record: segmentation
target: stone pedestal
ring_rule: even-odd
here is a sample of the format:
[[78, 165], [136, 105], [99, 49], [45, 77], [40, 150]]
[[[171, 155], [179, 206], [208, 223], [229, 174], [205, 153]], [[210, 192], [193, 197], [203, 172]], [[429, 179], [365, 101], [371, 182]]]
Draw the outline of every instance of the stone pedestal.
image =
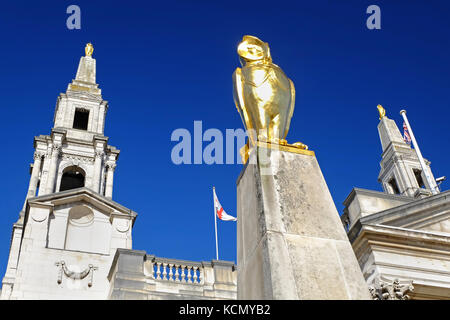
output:
[[369, 291], [362, 274], [317, 161], [313, 152], [287, 147], [277, 150], [261, 146], [253, 149], [245, 166], [237, 182], [238, 292], [238, 299], [370, 299]]

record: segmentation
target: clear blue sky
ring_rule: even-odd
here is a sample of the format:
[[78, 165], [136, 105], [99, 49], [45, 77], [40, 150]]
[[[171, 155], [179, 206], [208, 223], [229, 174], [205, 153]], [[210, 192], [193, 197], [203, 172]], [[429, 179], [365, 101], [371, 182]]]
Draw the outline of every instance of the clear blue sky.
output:
[[[203, 120], [203, 128], [241, 128], [242, 124], [233, 102], [231, 74], [239, 64], [236, 48], [243, 35], [252, 34], [270, 43], [273, 59], [295, 83], [297, 92], [296, 108], [288, 137], [289, 142], [302, 141], [314, 150], [338, 210], [342, 212], [342, 202], [354, 186], [382, 190], [377, 180], [381, 150], [377, 129], [378, 119], [376, 104], [385, 106], [388, 116], [401, 125], [400, 110], [405, 107], [423, 153], [431, 162], [435, 176], [449, 175], [450, 59], [450, 7], [448, 1], [280, 1], [265, 2], [231, 1], [157, 1], [3, 1], [0, 12], [0, 81], [1, 131], [3, 155], [0, 160], [2, 168], [0, 234], [0, 272], [3, 277], [8, 255], [12, 224], [16, 221], [27, 191], [34, 135], [50, 134], [56, 99], [74, 77], [78, 63], [87, 42], [94, 43], [94, 56], [97, 60], [97, 80], [110, 107], [107, 115], [105, 134], [110, 137], [109, 143], [121, 150], [115, 177], [114, 200], [136, 211], [138, 215], [133, 232], [133, 247], [159, 256], [193, 260], [209, 260], [215, 257], [212, 190], [214, 184], [225, 211], [236, 216], [236, 181], [242, 165], [173, 165], [169, 154], [175, 143], [170, 141], [172, 130], [179, 128], [193, 129], [193, 120]], [[236, 223], [219, 221], [219, 244], [222, 259], [236, 261]], [[66, 25], [66, 7], [75, 3], [81, 7], [81, 30], [67, 30]], [[365, 9], [373, 3], [381, 7], [381, 30], [367, 30]]]

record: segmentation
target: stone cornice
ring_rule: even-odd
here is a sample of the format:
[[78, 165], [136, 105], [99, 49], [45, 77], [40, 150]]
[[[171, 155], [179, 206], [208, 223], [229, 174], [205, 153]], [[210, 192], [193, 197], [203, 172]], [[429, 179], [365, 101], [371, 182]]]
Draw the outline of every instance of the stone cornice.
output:
[[419, 221], [424, 225], [427, 219], [433, 222], [434, 215], [429, 212], [443, 211], [442, 206], [446, 203], [450, 204], [449, 198], [450, 194], [450, 190], [424, 199], [418, 200], [402, 196], [395, 196], [405, 198], [413, 200], [410, 202], [396, 207], [381, 211], [359, 219], [352, 226], [347, 235], [352, 244], [359, 236], [363, 226], [370, 225], [380, 225], [382, 224], [387, 227], [396, 227], [394, 226], [390, 226], [384, 224], [395, 221], [397, 224], [401, 223], [402, 219], [406, 220], [412, 216], [417, 221], [419, 213], [425, 216]]
[[432, 255], [446, 255], [450, 260], [450, 252], [448, 248], [450, 245], [450, 235], [446, 235], [442, 233], [436, 233], [428, 231], [407, 229], [403, 228], [379, 225], [364, 225], [361, 229], [359, 234], [352, 244], [355, 251], [367, 250], [363, 248], [371, 245], [375, 245], [385, 247], [389, 247], [396, 250], [411, 250], [423, 252], [423, 254]]
[[68, 137], [67, 136], [66, 141], [67, 143], [71, 143], [78, 144], [82, 145], [93, 146], [93, 141], [88, 141], [74, 138]]
[[397, 142], [392, 142], [392, 140], [383, 152], [381, 156], [384, 159], [390, 152], [395, 153], [399, 153], [405, 155], [410, 154], [412, 151], [415, 155], [414, 149], [413, 151], [408, 145], [404, 144]]
[[211, 260], [211, 263], [212, 267], [219, 267], [230, 268], [234, 271], [236, 267], [236, 266], [233, 261], [215, 260]]
[[49, 138], [50, 140], [50, 136], [48, 135], [38, 135], [40, 136], [35, 136], [34, 139], [34, 143], [36, 144], [38, 142], [46, 143]]
[[113, 146], [109, 145], [107, 145], [106, 149], [108, 154], [112, 154], [116, 155], [116, 160], [117, 160], [120, 153], [120, 150]]
[[416, 200], [409, 203], [404, 204], [399, 206], [382, 211], [360, 219], [362, 224], [385, 224], [389, 222], [392, 223], [397, 220], [397, 221], [407, 216], [419, 213], [424, 211], [441, 210], [443, 205], [448, 204], [450, 205], [450, 190], [422, 199]]
[[132, 210], [127, 208], [116, 202], [97, 193], [86, 187], [81, 188], [73, 189], [40, 196], [27, 199], [27, 202], [38, 203], [49, 203], [58, 204], [67, 203], [71, 202], [78, 201], [84, 197], [82, 196], [86, 196], [104, 205], [108, 206], [112, 209], [109, 209], [110, 213], [114, 211], [113, 208], [119, 212], [126, 214], [131, 215], [133, 219], [133, 224], [136, 217], [137, 217], [137, 213]]
[[94, 134], [93, 140], [96, 141], [104, 141], [105, 143], [107, 142], [109, 138], [107, 136], [101, 135], [96, 134], [95, 136]]
[[67, 129], [59, 127], [55, 128], [52, 128], [51, 132], [51, 136], [52, 138], [56, 135], [62, 135], [62, 136], [66, 135], [67, 131]]
[[392, 200], [406, 201], [410, 202], [415, 200], [413, 198], [401, 195], [388, 194], [380, 191], [358, 188], [354, 187], [352, 190], [345, 200], [344, 199], [343, 205], [346, 207], [353, 201], [354, 197], [358, 194], [374, 197], [387, 199]]
[[65, 95], [69, 98], [82, 100], [95, 103], [101, 103], [104, 101], [100, 93], [93, 93], [86, 91], [71, 90], [67, 90]]
[[35, 207], [40, 208], [49, 209], [51, 210], [54, 206], [53, 204], [49, 203], [43, 203], [30, 200], [32, 199], [31, 197], [28, 201], [28, 205], [31, 207]]

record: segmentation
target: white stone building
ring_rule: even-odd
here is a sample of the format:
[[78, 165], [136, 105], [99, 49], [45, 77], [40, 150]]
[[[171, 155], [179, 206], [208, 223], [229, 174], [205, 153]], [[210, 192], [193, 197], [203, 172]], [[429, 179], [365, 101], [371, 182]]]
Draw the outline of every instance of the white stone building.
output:
[[[407, 293], [412, 299], [450, 299], [450, 190], [433, 195], [421, 167], [416, 153], [403, 139], [395, 122], [387, 117], [382, 117], [378, 126], [382, 149], [381, 169], [378, 179], [382, 185], [384, 192], [354, 188], [344, 202], [345, 208], [341, 218], [348, 231], [348, 235], [365, 278], [375, 298], [381, 299], [383, 294], [386, 299], [393, 298], [393, 286], [407, 288], [412, 283], [414, 290]], [[434, 179], [430, 166], [430, 162], [425, 160], [429, 175]], [[396, 278], [398, 282], [393, 284]]]
[[236, 299], [236, 274], [234, 264], [226, 261], [196, 262], [160, 258], [149, 255], [142, 251], [132, 250], [132, 229], [137, 213], [112, 200], [114, 171], [120, 151], [107, 143], [109, 138], [104, 135], [105, 120], [109, 103], [102, 99], [101, 91], [96, 83], [96, 60], [91, 57], [92, 52], [87, 45], [86, 55], [80, 60], [76, 77], [68, 87], [66, 93], [60, 95], [57, 100], [53, 127], [50, 135], [40, 135], [34, 139], [34, 162], [31, 167], [31, 176], [26, 199], [18, 220], [13, 226], [9, 258], [5, 275], [2, 281], [1, 299], [166, 299], [173, 298]]

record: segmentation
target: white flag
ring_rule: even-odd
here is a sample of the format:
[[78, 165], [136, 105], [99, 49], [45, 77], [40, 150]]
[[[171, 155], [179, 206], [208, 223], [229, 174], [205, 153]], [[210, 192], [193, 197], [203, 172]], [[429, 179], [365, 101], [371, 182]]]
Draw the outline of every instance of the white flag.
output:
[[217, 215], [218, 218], [224, 221], [237, 221], [237, 218], [234, 217], [227, 214], [224, 210], [219, 201], [215, 192], [215, 189], [213, 189], [214, 197], [214, 201], [215, 211]]

